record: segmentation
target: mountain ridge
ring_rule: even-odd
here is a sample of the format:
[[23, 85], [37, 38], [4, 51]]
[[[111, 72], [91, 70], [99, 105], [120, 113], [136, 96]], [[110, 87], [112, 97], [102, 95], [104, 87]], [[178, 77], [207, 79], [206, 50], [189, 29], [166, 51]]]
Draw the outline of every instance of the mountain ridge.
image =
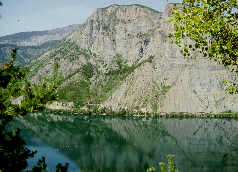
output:
[[47, 39], [40, 41], [35, 38], [36, 42], [34, 42], [34, 37], [48, 35], [53, 34], [51, 35], [62, 34], [62, 37], [61, 35], [57, 37], [58, 36], [55, 36], [55, 40], [61, 39], [62, 38], [69, 34], [67, 33], [70, 32], [76, 29], [79, 25], [75, 24], [71, 25], [54, 29], [39, 31], [20, 32], [19, 33], [11, 34], [3, 36], [0, 37], [0, 44], [8, 43], [9, 44], [15, 44], [19, 46], [34, 46], [39, 45], [53, 39], [51, 39], [47, 40]]
[[154, 9], [150, 7], [140, 4], [133, 4], [125, 5], [114, 4], [110, 5], [106, 7], [102, 8], [97, 8], [100, 9], [107, 9], [113, 7], [128, 7], [135, 6], [145, 8], [153, 11], [158, 13], [162, 13], [161, 12]]
[[26, 64], [36, 57], [39, 56], [45, 52], [51, 47], [57, 44], [63, 39], [75, 30], [79, 25], [69, 25], [69, 26], [58, 28], [52, 30], [40, 31], [22, 32], [14, 34], [4, 36], [0, 37], [0, 64], [2, 64], [5, 62], [10, 60], [11, 49], [13, 48], [17, 48], [18, 50], [18, 54], [16, 59], [16, 63], [22, 65], [22, 66]]
[[[238, 95], [227, 95], [225, 89], [224, 80], [232, 79], [233, 74], [229, 73], [224, 67], [203, 57], [197, 53], [192, 54], [193, 57], [185, 59], [181, 53], [179, 47], [171, 44], [168, 35], [172, 28], [168, 21], [172, 8], [180, 8], [182, 4], [168, 4], [163, 13], [154, 11], [140, 6], [125, 6], [113, 5], [106, 8], [97, 9], [89, 18], [64, 40], [62, 44], [41, 56], [35, 60], [32, 66], [33, 78], [35, 82], [39, 81], [39, 77], [49, 74], [55, 60], [59, 62], [60, 66], [59, 71], [65, 78], [59, 91], [61, 99], [67, 101], [74, 101], [77, 105], [82, 106], [89, 104], [98, 104], [104, 107], [111, 108], [116, 111], [121, 109], [138, 110], [149, 112], [221, 112], [229, 110], [234, 111], [238, 111], [238, 106], [236, 103], [238, 99]], [[86, 72], [91, 75], [85, 75]]]

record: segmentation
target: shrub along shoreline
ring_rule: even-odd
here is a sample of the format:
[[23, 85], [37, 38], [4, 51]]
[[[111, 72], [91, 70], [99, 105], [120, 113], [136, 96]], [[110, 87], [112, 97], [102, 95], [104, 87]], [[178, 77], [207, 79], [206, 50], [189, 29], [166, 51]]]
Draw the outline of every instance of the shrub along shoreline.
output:
[[238, 112], [234, 112], [230, 111], [215, 113], [199, 112], [195, 113], [181, 112], [169, 112], [171, 113], [165, 112], [161, 112], [157, 113], [153, 112], [154, 113], [149, 112], [145, 112], [136, 110], [136, 111], [125, 109], [121, 109], [118, 111], [113, 111], [112, 109], [104, 107], [99, 108], [95, 106], [96, 107], [80, 108], [60, 109], [50, 109], [46, 108], [45, 107], [44, 112], [48, 113], [59, 114], [63, 114], [82, 115], [86, 116], [89, 115], [99, 115], [106, 116], [104, 115], [115, 116], [123, 116], [152, 117], [171, 118], [238, 118]]

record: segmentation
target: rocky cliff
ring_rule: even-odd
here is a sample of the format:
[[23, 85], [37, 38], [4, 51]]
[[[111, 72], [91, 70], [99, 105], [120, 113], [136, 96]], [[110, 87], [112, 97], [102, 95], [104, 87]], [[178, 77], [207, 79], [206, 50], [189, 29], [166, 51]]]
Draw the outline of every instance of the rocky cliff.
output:
[[38, 56], [39, 56], [45, 52], [51, 47], [57, 44], [61, 40], [67, 36], [75, 30], [79, 26], [77, 25], [71, 25], [69, 26], [68, 26], [51, 30], [43, 31], [23, 32], [5, 36], [0, 37], [0, 64], [4, 63], [5, 61], [9, 60], [10, 53], [12, 48], [17, 48], [18, 50], [17, 63], [23, 65], [30, 61], [32, 59]]
[[[166, 7], [164, 12], [159, 12], [144, 6], [138, 5], [129, 5], [125, 6], [113, 5], [106, 8], [97, 9], [95, 13], [90, 16], [84, 24], [80, 25], [78, 29], [66, 38], [64, 42], [55, 48], [47, 52], [37, 59], [32, 62], [32, 70], [33, 80], [38, 81], [40, 76], [47, 74], [51, 71], [53, 63], [56, 59], [60, 65], [60, 71], [64, 78], [60, 93], [62, 99], [73, 101], [80, 100], [80, 105], [87, 103], [97, 104], [117, 110], [122, 108], [147, 111], [152, 112], [220, 112], [229, 110], [238, 111], [238, 95], [227, 95], [225, 91], [224, 80], [232, 78], [231, 74], [221, 66], [202, 57], [198, 53], [194, 53], [191, 58], [185, 59], [180, 53], [180, 49], [176, 46], [170, 43], [168, 36], [172, 26], [168, 22], [168, 18], [173, 8], [177, 8], [181, 6], [180, 4], [170, 4]], [[85, 72], [91, 75], [85, 77]]]

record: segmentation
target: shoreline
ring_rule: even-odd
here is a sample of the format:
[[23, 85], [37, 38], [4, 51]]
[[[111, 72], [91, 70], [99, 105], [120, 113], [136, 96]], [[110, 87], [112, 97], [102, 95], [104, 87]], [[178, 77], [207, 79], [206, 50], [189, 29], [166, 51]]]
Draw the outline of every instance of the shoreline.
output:
[[[195, 113], [183, 112], [172, 112], [168, 113], [166, 112], [154, 113], [138, 111], [136, 112], [123, 109], [119, 111], [112, 111], [111, 109], [101, 108], [102, 109], [95, 108], [86, 110], [84, 109], [75, 109], [77, 108], [71, 109], [51, 109], [45, 108], [42, 112], [57, 114], [65, 114], [76, 115], [89, 116], [93, 115], [98, 116], [116, 116], [135, 117], [151, 117], [170, 118], [199, 118], [207, 118], [214, 119], [212, 118], [219, 119], [225, 118], [229, 119], [233, 118], [234, 119], [238, 119], [238, 112], [229, 112], [231, 111], [225, 112], [214, 113], [200, 112]], [[38, 112], [40, 111], [35, 111]]]

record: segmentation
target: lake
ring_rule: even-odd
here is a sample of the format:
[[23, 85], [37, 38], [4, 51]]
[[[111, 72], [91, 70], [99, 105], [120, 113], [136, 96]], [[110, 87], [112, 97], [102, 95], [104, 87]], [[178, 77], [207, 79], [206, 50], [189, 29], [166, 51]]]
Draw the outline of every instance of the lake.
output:
[[30, 168], [42, 156], [46, 157], [49, 171], [55, 171], [55, 165], [60, 162], [69, 162], [69, 172], [83, 171], [87, 172], [96, 171], [104, 172], [111, 171], [119, 172], [145, 171], [150, 166], [158, 167], [158, 162], [167, 162], [167, 155], [171, 154], [175, 155], [175, 163], [180, 172], [229, 172], [238, 171], [238, 121], [234, 119], [171, 119], [152, 117], [137, 117], [115, 116], [98, 116], [94, 115], [90, 116], [73, 115], [61, 114], [57, 115], [51, 114], [33, 114], [17, 120], [14, 124], [14, 127], [18, 127], [22, 129], [22, 135], [27, 144], [27, 148], [39, 150], [36, 157], [28, 160]]

